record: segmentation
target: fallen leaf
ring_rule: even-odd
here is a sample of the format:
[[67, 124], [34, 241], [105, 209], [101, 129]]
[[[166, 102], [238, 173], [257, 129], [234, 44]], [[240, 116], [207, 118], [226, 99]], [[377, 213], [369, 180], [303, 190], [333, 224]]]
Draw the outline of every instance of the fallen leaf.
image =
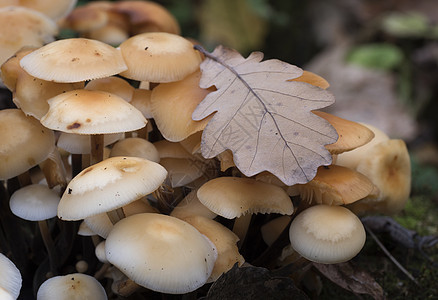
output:
[[372, 276], [364, 271], [360, 270], [350, 262], [334, 264], [327, 264], [313, 263], [317, 270], [330, 280], [339, 286], [356, 294], [366, 294], [372, 297], [377, 300], [384, 299], [384, 292], [381, 286], [376, 282]]
[[337, 141], [337, 133], [328, 122], [312, 113], [311, 111], [328, 106], [334, 102], [334, 97], [325, 90], [307, 83], [287, 80], [299, 77], [304, 73], [300, 68], [278, 60], [269, 60], [261, 62], [263, 54], [255, 51], [246, 59], [234, 50], [220, 46], [212, 53], [204, 52], [207, 58], [201, 65], [202, 76], [200, 82], [200, 88], [216, 87], [217, 91], [210, 93], [197, 107], [191, 116], [196, 121], [215, 113], [203, 132], [201, 147], [202, 155], [207, 158], [212, 158], [228, 149], [232, 151], [235, 164], [240, 171], [247, 176], [252, 176], [263, 171], [271, 172], [287, 185], [309, 182], [315, 175], [319, 165], [330, 165], [332, 158], [330, 154], [323, 146]]

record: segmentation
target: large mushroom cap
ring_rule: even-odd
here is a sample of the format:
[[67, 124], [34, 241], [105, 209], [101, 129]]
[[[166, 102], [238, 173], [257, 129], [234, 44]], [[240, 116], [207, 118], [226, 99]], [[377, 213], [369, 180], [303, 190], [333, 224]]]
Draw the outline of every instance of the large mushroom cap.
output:
[[121, 52], [129, 69], [119, 74], [122, 76], [139, 81], [162, 82], [168, 82], [177, 81], [196, 71], [199, 67], [201, 60], [201, 56], [193, 47], [192, 43], [183, 37], [173, 34], [161, 32], [150, 32], [134, 36], [123, 42], [120, 46]]
[[212, 271], [217, 255], [217, 251], [212, 243], [190, 224], [176, 218], [164, 215], [147, 213], [130, 216], [115, 224], [106, 241], [106, 258], [136, 283], [152, 290], [165, 293], [178, 294], [188, 293], [200, 287], [206, 282]]
[[122, 207], [123, 206], [155, 191], [163, 182], [167, 174], [166, 170], [160, 165], [142, 158], [128, 157], [113, 157], [91, 166], [85, 169], [72, 179], [66, 189], [62, 197], [58, 207], [58, 217], [65, 220], [78, 220]]
[[49, 81], [62, 82], [76, 82], [106, 77], [117, 74], [128, 69], [119, 50], [109, 45], [99, 41], [82, 38], [73, 38], [69, 39], [59, 40], [48, 44], [32, 52], [21, 59], [20, 64], [25, 71], [35, 77]]
[[359, 253], [365, 243], [366, 235], [364, 228], [359, 218], [345, 207], [337, 206], [317, 205], [309, 208], [300, 213], [292, 222], [289, 233], [292, 247], [301, 255], [307, 259], [315, 262], [329, 264], [344, 262], [349, 260]]
[[289, 197], [283, 189], [277, 186], [258, 181], [254, 179], [247, 178], [227, 177], [220, 177], [211, 180], [201, 186], [198, 191], [197, 195], [202, 204], [217, 214], [226, 218], [232, 219], [250, 213], [268, 213], [293, 214], [293, 204]]
[[6, 109], [0, 111], [0, 142], [0, 180], [6, 180], [22, 173], [45, 160], [55, 147], [55, 140], [54, 133], [40, 124], [40, 122], [32, 117], [26, 117], [21, 110], [15, 109]]
[[78, 90], [74, 90], [59, 95], [52, 98], [48, 101], [50, 107], [48, 112], [40, 120], [43, 125], [49, 128], [65, 132], [83, 134], [103, 134], [123, 132], [136, 130], [142, 128], [146, 125], [147, 121], [143, 116], [141, 112], [118, 96], [113, 94], [101, 91]]
[[37, 299], [40, 300], [108, 300], [104, 287], [93, 277], [85, 274], [77, 273], [53, 277], [45, 281], [39, 288], [37, 294]]

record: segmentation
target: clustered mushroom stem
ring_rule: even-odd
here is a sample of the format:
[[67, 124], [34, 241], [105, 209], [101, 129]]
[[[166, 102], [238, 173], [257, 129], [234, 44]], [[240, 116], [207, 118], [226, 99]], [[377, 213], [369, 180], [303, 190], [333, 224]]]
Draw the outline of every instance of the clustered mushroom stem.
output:
[[120, 208], [107, 212], [107, 214], [109, 218], [113, 225], [114, 224], [115, 224], [122, 219], [126, 217], [122, 208]]
[[49, 260], [50, 270], [51, 271], [53, 276], [57, 275], [56, 261], [55, 256], [55, 249], [53, 241], [48, 227], [47, 220], [42, 220], [44, 221], [38, 221], [38, 224], [42, 239], [47, 251]]
[[128, 278], [125, 279], [120, 281], [116, 283], [116, 293], [121, 296], [124, 297], [128, 297], [141, 288], [140, 286], [130, 279]]
[[247, 233], [252, 218], [252, 214], [248, 213], [246, 214], [236, 218], [234, 222], [233, 229], [232, 231], [239, 237], [238, 247], [239, 249], [241, 248]]
[[137, 131], [137, 134], [138, 138], [142, 138], [143, 139], [148, 140], [148, 131], [147, 126], [146, 126], [142, 128]]
[[91, 150], [90, 165], [93, 165], [103, 160], [104, 140], [104, 134], [95, 134], [90, 136], [91, 146]]
[[28, 185], [32, 184], [32, 183], [29, 171], [27, 171], [17, 176], [18, 181], [20, 185], [20, 187], [24, 187]]

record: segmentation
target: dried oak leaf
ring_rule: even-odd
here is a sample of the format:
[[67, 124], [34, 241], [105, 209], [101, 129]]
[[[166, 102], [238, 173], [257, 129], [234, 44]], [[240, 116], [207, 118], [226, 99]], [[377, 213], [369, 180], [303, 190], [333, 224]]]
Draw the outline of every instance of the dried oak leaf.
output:
[[202, 76], [200, 82], [200, 88], [216, 87], [217, 91], [211, 93], [196, 107], [191, 119], [200, 120], [215, 113], [203, 132], [201, 146], [202, 155], [206, 158], [212, 158], [228, 149], [232, 151], [235, 164], [240, 171], [247, 176], [252, 176], [263, 171], [270, 171], [287, 185], [309, 182], [315, 175], [319, 165], [330, 165], [332, 158], [323, 145], [334, 143], [338, 136], [333, 127], [325, 120], [315, 115], [310, 111], [322, 108], [334, 103], [334, 96], [325, 90], [307, 83], [289, 80], [301, 76], [303, 72], [300, 68], [275, 59], [260, 62], [264, 55], [260, 52], [254, 52], [245, 59], [235, 50], [219, 46], [211, 53], [203, 51], [207, 59], [201, 64]]

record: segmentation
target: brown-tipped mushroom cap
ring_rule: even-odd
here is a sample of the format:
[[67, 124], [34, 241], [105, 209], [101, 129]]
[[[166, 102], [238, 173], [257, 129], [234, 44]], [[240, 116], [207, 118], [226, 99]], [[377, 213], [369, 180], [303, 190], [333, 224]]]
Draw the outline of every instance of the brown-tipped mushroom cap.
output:
[[338, 117], [337, 116], [320, 111], [313, 111], [313, 113], [326, 120], [334, 127], [338, 134], [338, 139], [335, 143], [331, 144], [325, 145], [325, 148], [332, 154], [338, 154], [355, 149], [364, 145], [371, 141], [374, 137], [374, 133], [368, 128], [361, 124]]
[[65, 220], [79, 220], [87, 217], [119, 208], [125, 205], [153, 192], [161, 185], [166, 177], [167, 172], [163, 167], [156, 163], [141, 158], [127, 157], [113, 157], [91, 166], [85, 169], [72, 179], [66, 189], [62, 197], [58, 207], [58, 217]]
[[361, 222], [356, 215], [344, 207], [338, 206], [320, 205], [316, 205], [305, 210], [298, 215], [293, 221], [290, 227], [289, 234], [292, 247], [300, 254], [308, 260], [320, 263], [329, 264], [344, 262], [349, 260], [359, 253], [365, 242], [366, 236], [364, 228]]
[[185, 139], [193, 133], [203, 130], [211, 118], [211, 116], [199, 121], [192, 120], [192, 113], [197, 106], [212, 89], [201, 89], [199, 86], [199, 81], [202, 73], [199, 70], [179, 81], [168, 83], [162, 83], [153, 89], [151, 99], [151, 110], [154, 119], [160, 132], [167, 141], [178, 142]]
[[95, 278], [89, 275], [78, 273], [68, 274], [68, 275], [52, 277], [44, 282], [39, 288], [37, 294], [37, 300], [106, 300], [108, 299], [104, 288]]
[[305, 82], [310, 84], [321, 88], [326, 89], [330, 86], [328, 82], [322, 77], [314, 73], [309, 71], [303, 70], [303, 74], [299, 77], [289, 80], [287, 81], [294, 81]]
[[375, 127], [368, 124], [360, 123], [369, 129], [374, 133], [374, 138], [370, 142], [363, 145], [363, 146], [359, 147], [347, 152], [344, 152], [338, 155], [336, 161], [336, 165], [347, 167], [355, 170], [362, 159], [368, 156], [369, 150], [373, 148], [373, 147], [381, 142], [389, 140], [389, 138], [386, 133]]
[[3, 296], [5, 300], [13, 299], [17, 299], [19, 295], [22, 284], [22, 278], [20, 272], [17, 268], [14, 263], [1, 253], [0, 254], [0, 297]]
[[23, 7], [13, 6], [0, 8], [0, 28], [2, 28], [0, 35], [0, 43], [1, 47], [0, 52], [0, 65], [4, 63], [7, 59], [13, 55], [24, 46], [29, 46], [40, 47], [45, 44], [53, 41], [58, 31], [56, 24], [46, 16], [34, 10]]
[[218, 255], [212, 272], [208, 281], [215, 281], [224, 273], [230, 270], [236, 263], [240, 266], [245, 262], [244, 257], [239, 253], [237, 245], [236, 245], [239, 239], [232, 231], [218, 222], [198, 215], [184, 218], [185, 221], [195, 227], [199, 232], [207, 237], [216, 247]]
[[411, 167], [409, 154], [405, 142], [398, 139], [393, 139], [379, 143], [367, 152], [368, 156], [359, 163], [357, 170], [369, 178], [379, 189], [379, 194], [376, 200], [370, 202], [366, 211], [373, 212], [377, 212], [385, 214], [394, 214], [400, 212], [404, 207], [409, 197], [411, 186]]
[[147, 121], [137, 109], [116, 95], [101, 91], [74, 90], [54, 97], [48, 100], [50, 108], [47, 114], [41, 118], [41, 123], [48, 128], [65, 132], [83, 134], [103, 134], [123, 132], [136, 130], [142, 128], [146, 125]]
[[0, 140], [2, 141], [0, 144], [0, 180], [6, 180], [22, 173], [45, 160], [55, 147], [55, 137], [53, 131], [44, 127], [39, 121], [32, 117], [26, 117], [21, 110], [15, 109], [5, 109], [0, 111]]
[[62, 82], [76, 82], [106, 77], [117, 74], [128, 69], [119, 50], [109, 45], [99, 41], [81, 38], [72, 38], [56, 41], [48, 44], [36, 50], [22, 58], [20, 62], [21, 67], [32, 76], [49, 81]]
[[118, 222], [108, 236], [105, 247], [107, 259], [136, 283], [152, 290], [165, 293], [178, 294], [187, 293], [197, 289], [206, 282], [212, 271], [217, 255], [215, 247], [210, 241], [191, 225], [179, 219], [164, 215], [147, 213], [130, 216]]
[[291, 200], [284, 190], [277, 186], [261, 182], [254, 179], [247, 178], [227, 177], [221, 177], [210, 180], [199, 188], [197, 195], [202, 204], [220, 216], [231, 219], [244, 215], [248, 213], [254, 214], [259, 213], [276, 213], [289, 215], [293, 213], [293, 205]]
[[309, 182], [305, 184], [298, 184], [292, 187], [297, 188], [302, 199], [307, 202], [317, 204], [340, 205], [349, 204], [365, 197], [374, 191], [374, 184], [364, 175], [348, 168], [334, 165], [327, 166], [329, 167], [323, 166], [319, 167], [316, 176]]
[[120, 46], [121, 52], [128, 68], [129, 69], [119, 74], [125, 77], [139, 81], [162, 82], [168, 82], [177, 81], [196, 71], [199, 67], [201, 60], [199, 53], [193, 49], [193, 45], [187, 40], [180, 36], [168, 33], [160, 32], [150, 32], [141, 34], [134, 36], [123, 42]]

